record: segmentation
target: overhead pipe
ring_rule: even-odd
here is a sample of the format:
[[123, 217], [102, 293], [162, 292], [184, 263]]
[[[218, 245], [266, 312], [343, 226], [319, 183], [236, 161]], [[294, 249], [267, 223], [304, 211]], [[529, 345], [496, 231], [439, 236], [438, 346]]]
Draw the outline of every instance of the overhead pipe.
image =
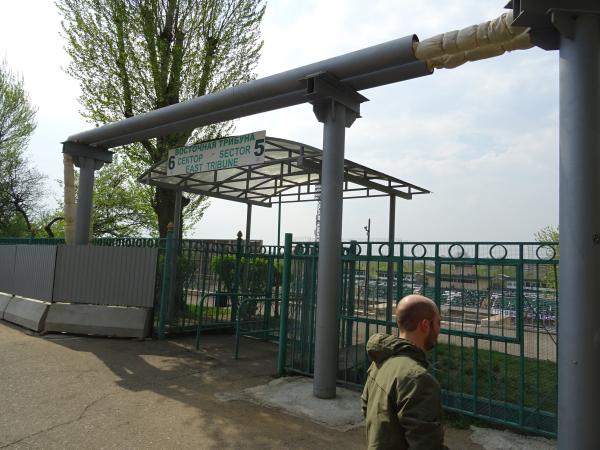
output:
[[455, 68], [467, 62], [499, 56], [506, 52], [527, 49], [533, 47], [528, 27], [513, 26], [513, 11], [501, 15], [495, 19], [461, 29], [448, 32], [415, 43], [415, 55], [418, 60], [425, 61], [431, 70], [441, 68]]
[[181, 131], [193, 129], [201, 126], [299, 104], [307, 102], [305, 80], [309, 76], [322, 72], [328, 73], [356, 91], [362, 90], [430, 74], [432, 70], [428, 68], [425, 63], [417, 61], [414, 52], [414, 44], [419, 41], [415, 34], [404, 37], [256, 80], [142, 114], [98, 127], [69, 136], [68, 141], [108, 148], [129, 144], [141, 140]]

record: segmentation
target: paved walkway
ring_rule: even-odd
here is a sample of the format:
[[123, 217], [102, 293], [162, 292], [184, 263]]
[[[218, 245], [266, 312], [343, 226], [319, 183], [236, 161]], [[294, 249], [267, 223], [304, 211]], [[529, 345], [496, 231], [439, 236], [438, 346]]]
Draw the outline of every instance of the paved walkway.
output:
[[[193, 339], [166, 341], [109, 339], [62, 335], [33, 336], [21, 328], [0, 321], [0, 448], [89, 449], [111, 448], [220, 449], [364, 449], [363, 427], [344, 432], [337, 431], [298, 417], [244, 400], [220, 401], [219, 397], [273, 381], [277, 349], [269, 343], [242, 341], [240, 361], [232, 359], [233, 336], [204, 335], [201, 351], [192, 350]], [[471, 450], [484, 448], [472, 442], [470, 430], [447, 429], [447, 443], [452, 449]]]

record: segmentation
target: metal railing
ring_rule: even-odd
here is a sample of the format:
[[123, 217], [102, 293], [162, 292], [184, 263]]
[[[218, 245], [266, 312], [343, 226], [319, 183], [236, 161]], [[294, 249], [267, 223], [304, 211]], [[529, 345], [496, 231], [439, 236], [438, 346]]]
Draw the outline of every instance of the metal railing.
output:
[[[200, 308], [205, 316], [208, 311], [219, 311], [219, 320], [211, 324], [205, 319], [202, 327], [234, 327], [238, 296], [245, 295], [261, 296], [267, 298], [277, 297], [280, 290], [280, 268], [283, 257], [282, 248], [275, 246], [250, 245], [246, 247], [241, 238], [228, 242], [219, 242], [199, 240], [176, 240], [168, 237], [163, 266], [171, 269], [163, 269], [161, 305], [163, 324], [157, 327], [165, 334], [196, 332], [203, 318], [199, 313]], [[227, 296], [231, 296], [229, 310], [222, 303], [228, 301]]]
[[258, 337], [265, 341], [278, 341], [279, 337], [279, 320], [277, 304], [280, 300], [279, 298], [271, 298], [250, 296], [242, 301], [239, 305], [236, 316], [235, 331], [235, 346], [234, 355], [235, 359], [239, 358], [240, 339], [242, 336], [247, 337]]
[[[338, 381], [348, 386], [361, 388], [370, 362], [366, 353], [366, 342], [373, 333], [397, 334], [393, 307], [405, 294], [416, 293], [427, 295], [439, 305], [443, 318], [442, 333], [431, 356], [434, 374], [441, 384], [446, 409], [549, 436], [555, 436], [557, 424], [557, 368], [556, 364], [558, 317], [558, 243], [504, 243], [492, 242], [470, 243], [380, 243], [351, 242], [343, 244], [343, 276], [340, 289]], [[297, 242], [290, 246], [289, 257], [284, 262], [284, 269], [289, 266], [290, 279], [282, 294], [289, 311], [286, 324], [285, 371], [309, 375], [313, 373], [318, 243]]]
[[[393, 307], [405, 294], [416, 293], [427, 295], [439, 305], [443, 321], [442, 333], [432, 356], [433, 372], [442, 386], [444, 405], [447, 409], [554, 437], [557, 425], [557, 349], [559, 312], [558, 281], [559, 248], [557, 243], [442, 242], [347, 242], [342, 249], [343, 272], [338, 303], [339, 331], [338, 381], [348, 386], [361, 388], [369, 362], [365, 346], [369, 337], [376, 332], [397, 333]], [[261, 307], [271, 305], [271, 311], [259, 311], [266, 323], [255, 323], [256, 333], [281, 342], [277, 370], [312, 375], [314, 355], [318, 242], [292, 242], [291, 235], [286, 235], [286, 246], [244, 246], [241, 239], [228, 244], [190, 240], [129, 238], [93, 240], [96, 246], [159, 247], [155, 302], [155, 326], [159, 336], [187, 331], [196, 332], [212, 327], [238, 330], [238, 336], [255, 333], [252, 328], [244, 329], [244, 321], [236, 322], [238, 298], [265, 299], [255, 304]], [[60, 240], [26, 240], [0, 239], [0, 245], [19, 243], [61, 245]], [[280, 321], [278, 334], [276, 320]]]
[[[203, 330], [212, 329], [235, 329], [235, 341], [234, 356], [236, 360], [239, 356], [240, 337], [260, 336], [264, 340], [278, 341], [279, 337], [279, 303], [281, 299], [253, 294], [246, 294], [234, 292], [215, 292], [204, 294], [201, 299], [198, 311], [195, 347], [197, 351], [200, 346], [200, 340]], [[208, 301], [212, 299], [212, 305], [208, 306]]]

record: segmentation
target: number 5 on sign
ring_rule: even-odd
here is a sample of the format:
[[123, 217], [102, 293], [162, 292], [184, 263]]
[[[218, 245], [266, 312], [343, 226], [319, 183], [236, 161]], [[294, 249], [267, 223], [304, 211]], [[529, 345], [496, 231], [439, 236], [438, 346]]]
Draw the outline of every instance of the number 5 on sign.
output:
[[262, 139], [257, 139], [255, 142], [255, 148], [254, 155], [258, 157], [259, 156], [263, 155], [264, 151], [264, 144], [265, 140], [264, 138]]

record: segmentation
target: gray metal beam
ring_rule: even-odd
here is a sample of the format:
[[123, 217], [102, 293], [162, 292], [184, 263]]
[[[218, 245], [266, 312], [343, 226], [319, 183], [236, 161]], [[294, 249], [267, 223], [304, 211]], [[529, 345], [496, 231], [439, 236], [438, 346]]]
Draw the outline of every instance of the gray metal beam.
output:
[[246, 226], [245, 241], [246, 251], [248, 251], [250, 243], [251, 230], [252, 214], [252, 204], [247, 204]]
[[326, 72], [334, 76], [346, 86], [355, 90], [361, 90], [396, 82], [432, 73], [423, 62], [417, 61], [414, 55], [413, 43], [418, 40], [414, 34], [401, 38], [263, 78], [143, 114], [82, 132], [69, 137], [68, 141], [100, 145], [109, 148], [179, 131], [190, 130], [201, 126], [307, 102], [304, 79], [311, 74]]
[[278, 217], [277, 236], [277, 253], [279, 250], [280, 243], [281, 223], [281, 214], [282, 210], [281, 193], [279, 194], [278, 211]]
[[178, 189], [175, 193], [174, 223], [174, 227], [173, 232], [177, 240], [181, 239], [182, 233], [182, 191]]
[[343, 198], [344, 155], [346, 117], [346, 107], [333, 101], [329, 105], [324, 124], [323, 139], [323, 162], [321, 182], [321, 217], [318, 268], [317, 301], [315, 345], [314, 377], [313, 392], [317, 398], [335, 398], [338, 360], [338, 335], [337, 304], [340, 290], [341, 274], [341, 245]]
[[178, 189], [175, 193], [175, 202], [172, 235], [174, 240], [173, 243], [173, 252], [176, 257], [171, 259], [170, 276], [170, 280], [168, 296], [168, 311], [169, 321], [173, 320], [175, 312], [175, 301], [177, 281], [177, 263], [179, 252], [179, 247], [181, 242], [182, 230], [182, 223], [181, 219], [182, 215], [182, 191]]
[[96, 161], [90, 158], [78, 157], [78, 165], [80, 169], [79, 179], [79, 183], [75, 227], [75, 234], [74, 243], [77, 245], [84, 245], [89, 243], [91, 220], [93, 197], [94, 173], [96, 169]]
[[88, 145], [70, 142], [63, 142], [63, 153], [70, 154], [75, 165], [80, 168], [78, 196], [75, 225], [75, 234], [74, 243], [77, 245], [84, 245], [89, 243], [93, 198], [94, 172], [102, 167], [104, 163], [111, 163], [113, 154], [104, 148], [95, 147]]
[[[394, 274], [393, 263], [392, 259], [394, 251], [395, 229], [396, 199], [394, 196], [389, 196], [389, 217], [388, 240], [388, 247], [389, 245], [388, 253], [389, 259], [387, 269], [387, 294], [386, 317], [387, 323], [391, 323], [393, 314], [394, 302], [393, 288]], [[397, 289], [400, 290], [402, 286], [402, 281], [400, 278], [397, 282]], [[391, 327], [387, 324], [386, 328], [386, 333], [391, 335]]]
[[[580, 15], [573, 21], [574, 33], [573, 40], [561, 35], [560, 44], [560, 180], [560, 312], [558, 350], [558, 449], [563, 450], [572, 449], [591, 450], [600, 449], [600, 436], [597, 413], [600, 400], [600, 303], [600, 279], [597, 274], [600, 263], [600, 183], [600, 127], [600, 21], [598, 15]], [[566, 19], [573, 20], [571, 15]]]

